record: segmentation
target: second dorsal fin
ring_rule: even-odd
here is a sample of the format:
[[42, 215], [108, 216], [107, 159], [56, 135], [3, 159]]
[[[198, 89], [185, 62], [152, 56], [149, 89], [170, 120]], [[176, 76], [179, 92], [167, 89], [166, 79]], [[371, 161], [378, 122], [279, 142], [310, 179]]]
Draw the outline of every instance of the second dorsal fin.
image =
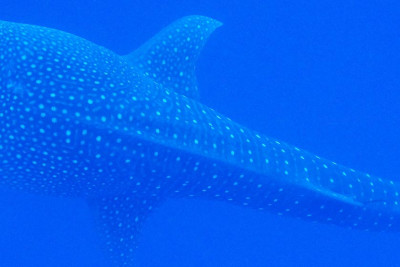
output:
[[195, 74], [195, 64], [201, 50], [210, 34], [218, 27], [222, 25], [219, 21], [203, 16], [188, 16], [176, 21], [164, 29], [143, 45], [126, 57], [132, 64], [154, 80], [165, 87], [173, 90], [176, 92], [192, 98], [198, 98], [197, 80]]

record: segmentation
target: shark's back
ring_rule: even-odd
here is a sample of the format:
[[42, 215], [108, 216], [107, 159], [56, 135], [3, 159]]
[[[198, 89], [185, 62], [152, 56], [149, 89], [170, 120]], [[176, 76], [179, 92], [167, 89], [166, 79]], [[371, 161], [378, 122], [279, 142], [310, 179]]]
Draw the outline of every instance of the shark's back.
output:
[[0, 79], [1, 90], [0, 94], [3, 104], [0, 113], [2, 124], [0, 147], [4, 152], [0, 154], [2, 162], [1, 170], [3, 178], [1, 182], [23, 190], [50, 194], [77, 195], [97, 193], [102, 190], [111, 192], [112, 188], [105, 188], [105, 182], [114, 180], [112, 173], [116, 171], [114, 164], [118, 165], [118, 160], [114, 161], [102, 157], [95, 151], [107, 151], [109, 155], [118, 158], [121, 145], [115, 140], [104, 143], [105, 136], [113, 130], [124, 131], [123, 126], [133, 119], [112, 112], [114, 102], [119, 101], [119, 108], [123, 110], [130, 94], [136, 93], [139, 99], [146, 97], [142, 92], [147, 92], [146, 88], [154, 85], [152, 90], [156, 96], [157, 88], [152, 81], [137, 74], [125, 59], [106, 49], [74, 35], [43, 27], [5, 22], [0, 22], [0, 30], [1, 72], [5, 74]]
[[106, 240], [106, 247], [119, 265], [129, 265], [134, 251], [136, 236], [143, 221], [152, 210], [168, 198], [175, 197], [215, 199], [261, 210], [269, 210], [281, 215], [289, 215], [306, 219], [368, 230], [399, 230], [399, 184], [385, 180], [344, 167], [295, 147], [247, 129], [199, 102], [194, 70], [194, 64], [207, 37], [221, 24], [214, 20], [199, 16], [190, 16], [177, 21], [129, 56], [120, 56], [107, 49], [70, 34], [42, 27], [0, 21], [0, 158], [0, 183], [22, 190], [44, 194], [83, 197], [91, 206]]

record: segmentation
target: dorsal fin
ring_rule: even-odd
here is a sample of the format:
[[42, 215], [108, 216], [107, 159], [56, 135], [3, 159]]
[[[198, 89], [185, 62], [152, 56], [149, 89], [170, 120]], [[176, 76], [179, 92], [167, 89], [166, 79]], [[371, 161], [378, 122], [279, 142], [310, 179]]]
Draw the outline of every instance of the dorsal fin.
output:
[[210, 34], [218, 27], [222, 25], [219, 21], [203, 16], [187, 16], [176, 21], [164, 29], [147, 42], [132, 53], [126, 56], [127, 60], [157, 82], [161, 84], [165, 87], [173, 90], [176, 92], [192, 98], [198, 98], [197, 83], [195, 73], [195, 64], [201, 50]]

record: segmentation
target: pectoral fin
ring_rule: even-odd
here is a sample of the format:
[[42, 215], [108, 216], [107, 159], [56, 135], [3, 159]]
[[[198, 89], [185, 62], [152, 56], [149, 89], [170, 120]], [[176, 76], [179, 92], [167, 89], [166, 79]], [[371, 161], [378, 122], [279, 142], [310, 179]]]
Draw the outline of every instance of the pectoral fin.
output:
[[119, 196], [117, 197], [106, 197], [99, 199], [92, 199], [89, 203], [94, 214], [95, 220], [99, 230], [103, 248], [108, 254], [115, 266], [132, 266], [134, 252], [137, 246], [137, 239], [140, 233], [141, 227], [143, 223], [156, 205], [157, 206], [161, 201], [155, 196], [146, 199], [136, 198], [132, 198], [128, 196]]

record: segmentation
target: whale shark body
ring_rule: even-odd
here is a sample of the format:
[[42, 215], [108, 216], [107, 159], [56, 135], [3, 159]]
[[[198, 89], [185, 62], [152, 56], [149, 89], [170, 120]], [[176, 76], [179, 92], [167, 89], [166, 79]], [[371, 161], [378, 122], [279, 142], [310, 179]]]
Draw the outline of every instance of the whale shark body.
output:
[[399, 207], [400, 183], [365, 174], [324, 159], [298, 148], [247, 129], [199, 102], [194, 64], [208, 37], [222, 23], [204, 16], [189, 16], [176, 21], [131, 54], [123, 56], [71, 34], [44, 27], [0, 21], [0, 184], [18, 190], [45, 195], [82, 198], [90, 205], [104, 241], [104, 247], [117, 266], [131, 266], [139, 230], [148, 215], [168, 198], [199, 198], [217, 200], [289, 216], [363, 230], [398, 231], [400, 218]]

